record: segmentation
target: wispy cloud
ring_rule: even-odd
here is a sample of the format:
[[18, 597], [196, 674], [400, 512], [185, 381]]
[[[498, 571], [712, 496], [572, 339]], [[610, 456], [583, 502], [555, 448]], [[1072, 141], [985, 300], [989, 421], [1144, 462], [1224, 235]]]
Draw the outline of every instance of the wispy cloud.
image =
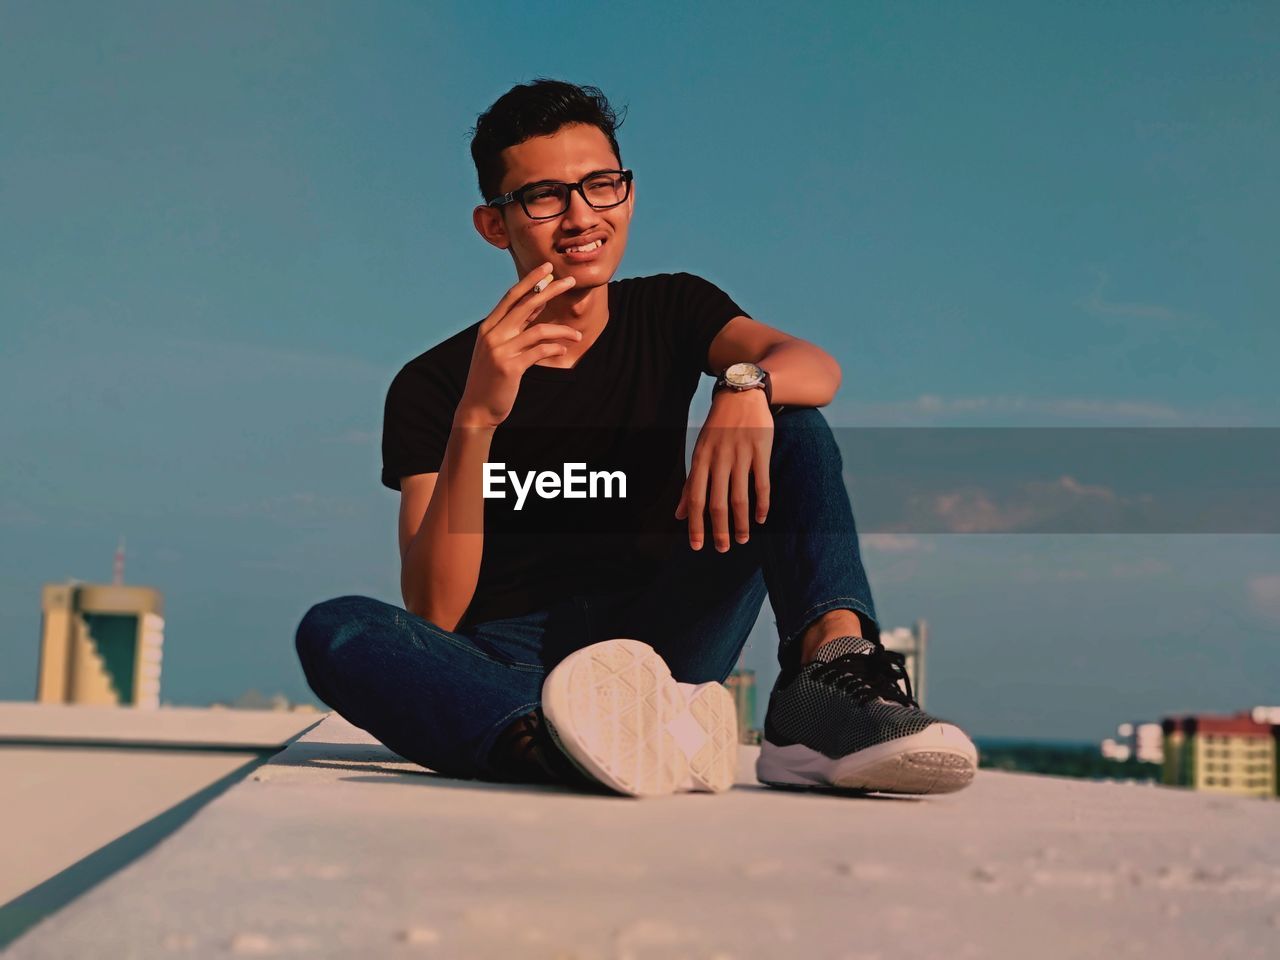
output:
[[267, 343], [176, 337], [156, 344], [156, 349], [163, 351], [166, 362], [193, 361], [183, 369], [186, 374], [198, 368], [224, 375], [228, 372], [238, 373], [247, 379], [256, 380], [262, 372], [284, 373], [309, 376], [320, 375], [339, 377], [345, 382], [389, 382], [391, 372], [385, 366], [357, 356], [317, 352], [294, 346], [285, 347]]
[[273, 573], [297, 573], [301, 568], [298, 564], [277, 558], [244, 558], [237, 561], [240, 569]]
[[911, 553], [934, 552], [936, 545], [932, 540], [910, 535], [898, 534], [877, 533], [860, 536], [860, 545], [864, 550], [898, 554]]
[[1145, 579], [1162, 576], [1171, 572], [1172, 568], [1167, 562], [1154, 558], [1147, 558], [1130, 562], [1119, 562], [1111, 564], [1107, 570], [1111, 579]]
[[829, 423], [842, 425], [869, 424], [892, 426], [924, 426], [941, 425], [939, 421], [991, 425], [993, 421], [1013, 420], [1039, 425], [1190, 425], [1191, 418], [1170, 405], [1139, 399], [1107, 399], [1079, 397], [1041, 398], [1004, 394], [948, 397], [925, 392], [912, 398], [879, 403], [851, 403], [839, 399], [827, 409]]
[[13, 500], [0, 501], [0, 527], [16, 527], [27, 528], [45, 525], [45, 519], [23, 504]]
[[1084, 399], [1086, 398], [1065, 398], [1047, 402], [1046, 410], [1057, 416], [1068, 417], [1076, 416], [1105, 420], [1173, 421], [1179, 419], [1179, 413], [1173, 406], [1147, 401]]
[[1247, 589], [1251, 604], [1258, 613], [1272, 620], [1280, 622], [1280, 574], [1266, 574], [1253, 577], [1247, 582]]
[[1169, 574], [1172, 568], [1166, 562], [1153, 558], [1148, 558], [1131, 562], [1097, 563], [1086, 566], [1055, 566], [1047, 559], [1020, 564], [1013, 572], [1013, 578], [1022, 583], [1062, 583], [1098, 580], [1109, 582], [1121, 581], [1150, 580]]
[[1067, 474], [1050, 481], [1033, 481], [1023, 484], [1012, 493], [1001, 497], [981, 487], [972, 486], [942, 493], [909, 498], [906, 529], [944, 529], [951, 533], [1007, 533], [1033, 531], [1049, 525], [1066, 528], [1079, 525], [1087, 529], [1108, 518], [1114, 519], [1130, 507], [1142, 506], [1151, 499], [1146, 493], [1126, 499], [1107, 486], [1084, 484]]
[[1200, 125], [1185, 121], [1178, 121], [1163, 119], [1143, 120], [1139, 119], [1134, 122], [1134, 132], [1140, 137], [1180, 137], [1197, 131]]
[[1019, 567], [1012, 572], [1012, 579], [1019, 583], [1073, 583], [1080, 582], [1090, 579], [1090, 572], [1084, 568], [1074, 567], [1054, 567], [1043, 564]]
[[343, 445], [362, 446], [371, 446], [379, 444], [382, 436], [378, 431], [351, 429], [339, 434], [321, 438], [320, 442]]
[[227, 505], [218, 510], [218, 515], [231, 518], [269, 517], [275, 519], [289, 521], [331, 520], [335, 518], [357, 516], [364, 513], [368, 507], [367, 501], [348, 498], [322, 496], [308, 491], [301, 491]]
[[1180, 324], [1195, 320], [1191, 314], [1182, 312], [1160, 303], [1135, 301], [1123, 301], [1107, 299], [1106, 288], [1110, 285], [1111, 277], [1107, 271], [1094, 268], [1095, 282], [1093, 289], [1077, 303], [1087, 311], [1094, 315], [1144, 321], [1154, 321], [1165, 324]]

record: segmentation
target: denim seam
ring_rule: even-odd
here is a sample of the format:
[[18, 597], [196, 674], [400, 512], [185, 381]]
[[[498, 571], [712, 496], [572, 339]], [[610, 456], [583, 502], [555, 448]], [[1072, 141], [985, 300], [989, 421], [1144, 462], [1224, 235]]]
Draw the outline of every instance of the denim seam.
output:
[[821, 602], [812, 606], [803, 612], [799, 618], [802, 626], [793, 633], [788, 635], [782, 642], [785, 646], [794, 642], [803, 631], [810, 614], [823, 608], [834, 609], [841, 604], [846, 602], [852, 605], [856, 612], [864, 614], [873, 621], [878, 620], [872, 613], [865, 609], [863, 603], [855, 597], [836, 597]]
[[495, 665], [506, 668], [512, 668], [526, 672], [540, 672], [545, 668], [540, 664], [528, 664], [515, 661], [502, 661], [494, 658], [473, 646], [461, 642], [454, 637], [427, 621], [423, 620], [423, 624], [429, 632], [459, 649], [464, 651]]

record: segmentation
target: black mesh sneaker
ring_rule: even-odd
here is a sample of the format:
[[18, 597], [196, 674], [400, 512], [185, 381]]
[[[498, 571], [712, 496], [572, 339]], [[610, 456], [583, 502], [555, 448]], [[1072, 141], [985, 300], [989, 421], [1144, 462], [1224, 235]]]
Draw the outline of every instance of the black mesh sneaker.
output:
[[834, 787], [871, 792], [910, 794], [948, 793], [958, 790], [972, 782], [977, 766], [977, 748], [959, 727], [925, 713], [914, 698], [905, 668], [905, 657], [863, 637], [838, 637], [818, 647], [814, 661], [782, 674], [770, 695], [756, 777], [765, 784], [793, 787]]

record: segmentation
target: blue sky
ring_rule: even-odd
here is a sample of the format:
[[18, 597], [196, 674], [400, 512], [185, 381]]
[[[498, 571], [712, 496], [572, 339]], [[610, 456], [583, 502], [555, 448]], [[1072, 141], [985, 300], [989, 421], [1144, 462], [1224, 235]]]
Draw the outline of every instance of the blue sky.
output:
[[[1007, 4], [653, 5], [638, 20], [552, 5], [71, 3], [0, 3], [0, 396], [5, 464], [0, 485], [0, 698], [29, 698], [35, 686], [40, 584], [70, 577], [107, 580], [118, 535], [129, 537], [129, 581], [159, 586], [168, 601], [164, 699], [197, 704], [255, 687], [310, 697], [291, 650], [293, 626], [313, 601], [358, 592], [398, 602], [395, 496], [377, 483], [384, 390], [401, 363], [486, 313], [515, 279], [509, 256], [486, 245], [469, 223], [478, 195], [466, 137], [478, 114], [513, 84], [544, 75], [600, 86], [628, 115], [618, 134], [625, 164], [637, 172], [637, 209], [620, 277], [686, 269], [719, 283], [750, 315], [823, 346], [842, 363], [844, 386], [825, 412], [833, 426], [1277, 426], [1280, 223], [1280, 9], [1273, 4]], [[1280, 699], [1280, 548], [1267, 536], [1052, 536], [1008, 535], [871, 536], [863, 545], [879, 611], [888, 626], [928, 619], [934, 638], [929, 705], [983, 735], [1098, 738], [1119, 722], [1187, 709], [1230, 710]], [[746, 653], [769, 679], [768, 607]], [[707, 379], [692, 414], [706, 413]]]

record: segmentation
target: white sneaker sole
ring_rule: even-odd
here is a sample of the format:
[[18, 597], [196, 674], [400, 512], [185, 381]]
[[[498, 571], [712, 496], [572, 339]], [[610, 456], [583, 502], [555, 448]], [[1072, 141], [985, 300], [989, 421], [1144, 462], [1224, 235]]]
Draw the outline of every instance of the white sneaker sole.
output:
[[678, 683], [686, 702], [687, 717], [693, 721], [693, 730], [681, 731], [677, 725], [677, 739], [688, 760], [691, 782], [689, 789], [708, 792], [722, 792], [732, 787], [736, 779], [739, 738], [736, 706], [733, 696], [725, 686], [714, 681], [700, 684]]
[[971, 783], [976, 773], [978, 758], [976, 747], [960, 728], [950, 723], [936, 723], [921, 732], [833, 759], [801, 744], [778, 746], [764, 740], [757, 763], [757, 779], [769, 785], [796, 787], [834, 787], [871, 792], [906, 794], [937, 794], [955, 792]]
[[588, 774], [616, 792], [638, 797], [663, 795], [685, 790], [720, 792], [732, 786], [736, 775], [737, 727], [733, 697], [721, 684], [677, 684], [666, 663], [649, 645], [634, 639], [620, 638], [593, 644], [569, 655], [549, 673], [543, 685], [542, 708], [549, 730], [571, 759]]

